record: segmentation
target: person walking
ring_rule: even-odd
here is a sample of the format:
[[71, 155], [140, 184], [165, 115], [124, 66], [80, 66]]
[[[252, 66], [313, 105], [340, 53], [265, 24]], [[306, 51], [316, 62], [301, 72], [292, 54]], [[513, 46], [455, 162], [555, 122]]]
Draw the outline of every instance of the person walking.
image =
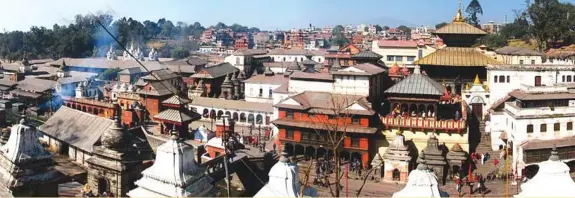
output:
[[493, 162], [495, 167], [497, 167], [497, 166], [499, 162], [499, 160], [498, 159], [494, 159]]
[[485, 155], [480, 153], [479, 156], [480, 154], [481, 165], [484, 165], [485, 159]]
[[456, 180], [456, 191], [458, 192], [458, 196], [461, 196], [461, 180], [462, 179], [458, 178]]

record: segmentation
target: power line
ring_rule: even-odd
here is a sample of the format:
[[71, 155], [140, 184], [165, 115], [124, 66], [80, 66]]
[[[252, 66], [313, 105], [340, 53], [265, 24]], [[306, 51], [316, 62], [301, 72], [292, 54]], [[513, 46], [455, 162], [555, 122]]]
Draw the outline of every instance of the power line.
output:
[[[105, 31], [122, 49], [123, 50], [142, 67], [153, 77], [157, 80], [162, 81], [155, 75], [143, 64], [121, 43], [120, 42], [101, 22], [98, 18], [96, 21]], [[182, 108], [183, 102], [176, 92], [174, 92], [170, 89], [162, 82], [158, 83], [160, 84], [167, 90], [175, 96], [179, 103], [179, 107]], [[180, 120], [183, 120], [182, 117], [181, 113], [177, 113], [180, 118]]]

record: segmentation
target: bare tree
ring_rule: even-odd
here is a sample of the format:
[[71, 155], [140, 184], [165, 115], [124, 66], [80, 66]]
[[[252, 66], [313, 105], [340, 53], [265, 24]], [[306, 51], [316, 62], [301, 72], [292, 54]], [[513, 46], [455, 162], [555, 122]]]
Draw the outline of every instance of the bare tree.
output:
[[[335, 162], [335, 181], [331, 182], [329, 177], [322, 178], [328, 185], [331, 195], [335, 197], [340, 197], [340, 190], [341, 180], [344, 175], [341, 168], [341, 159], [340, 152], [343, 148], [345, 139], [347, 134], [348, 126], [351, 122], [352, 116], [347, 109], [351, 104], [346, 96], [334, 94], [330, 94], [330, 96], [326, 102], [328, 108], [324, 108], [310, 111], [313, 115], [312, 119], [315, 131], [318, 135], [320, 140], [324, 143], [327, 152], [324, 156], [329, 155], [329, 150], [333, 151], [333, 155]], [[311, 171], [308, 170], [305, 177], [308, 178]], [[307, 178], [302, 187], [307, 186]], [[335, 184], [335, 188], [331, 186]]]

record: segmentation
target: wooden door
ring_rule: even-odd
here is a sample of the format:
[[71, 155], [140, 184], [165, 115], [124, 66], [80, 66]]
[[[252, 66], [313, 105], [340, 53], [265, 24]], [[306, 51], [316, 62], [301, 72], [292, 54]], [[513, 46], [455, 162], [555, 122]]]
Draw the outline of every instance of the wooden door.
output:
[[483, 112], [482, 111], [483, 104], [479, 103], [475, 103], [473, 104], [472, 105], [472, 111], [474, 115], [475, 115], [478, 120], [482, 120], [483, 116], [482, 115]]
[[541, 76], [535, 76], [535, 86], [541, 86]]

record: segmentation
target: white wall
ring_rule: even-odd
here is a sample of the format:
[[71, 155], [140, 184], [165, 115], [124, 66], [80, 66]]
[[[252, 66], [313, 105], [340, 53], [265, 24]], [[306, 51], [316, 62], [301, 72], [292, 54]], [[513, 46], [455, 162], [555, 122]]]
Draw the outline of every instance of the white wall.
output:
[[234, 66], [243, 66], [245, 61], [245, 56], [241, 56], [231, 55], [224, 58], [224, 62], [227, 62]]
[[[422, 51], [422, 57], [424, 57], [431, 53], [435, 51], [435, 49], [430, 47], [426, 47], [418, 48], [417, 47], [411, 48], [404, 48], [390, 47], [380, 48], [378, 44], [379, 41], [373, 41], [371, 47], [372, 51], [379, 54], [383, 56], [381, 59], [387, 66], [391, 66], [397, 62], [399, 65], [406, 64], [412, 64], [412, 62], [418, 60], [418, 54], [420, 48]], [[397, 61], [395, 57], [393, 60], [388, 60], [387, 56], [399, 56], [403, 57], [401, 61]], [[410, 56], [415, 58], [413, 61], [408, 61], [406, 58]]]
[[[273, 61], [276, 62], [292, 62], [296, 60], [299, 62], [300, 62], [307, 59], [304, 55], [270, 55], [270, 58], [273, 58]], [[325, 57], [324, 56], [320, 56], [314, 55], [313, 57], [312, 55], [312, 60], [317, 61], [315, 62], [321, 63], [325, 61]]]
[[542, 61], [542, 57], [540, 56], [519, 56], [501, 55], [499, 54], [495, 56], [495, 60], [496, 59], [506, 64], [520, 64], [525, 65], [540, 64], [544, 63]]
[[332, 92], [334, 88], [333, 87], [333, 83], [329, 82], [322, 82], [312, 81], [298, 80], [290, 79], [289, 86], [289, 92], [293, 92], [300, 93], [306, 91], [328, 92]]
[[[269, 84], [249, 83], [245, 83], [244, 89], [245, 96], [246, 101], [251, 102], [257, 102], [272, 103], [273, 101], [273, 90], [281, 86], [280, 84]], [[260, 89], [262, 89], [262, 95], [260, 98], [259, 93]], [[272, 97], [271, 99], [270, 97], [270, 93]]]
[[[487, 75], [487, 82], [489, 86], [490, 90], [490, 97], [491, 104], [507, 95], [510, 91], [521, 88], [523, 84], [524, 85], [531, 86], [535, 86], [535, 76], [541, 76], [541, 84], [545, 86], [550, 86], [556, 83], [561, 83], [562, 77], [560, 76], [566, 75], [570, 75], [573, 77], [575, 73], [574, 71], [512, 71], [492, 70], [488, 70]], [[505, 76], [505, 82], [502, 83], [498, 81], [496, 84], [494, 80], [495, 76], [501, 76]], [[511, 77], [509, 83], [507, 83], [507, 76]]]
[[[203, 115], [204, 109], [207, 109], [209, 113], [212, 109], [216, 112], [216, 115], [220, 110], [224, 112], [224, 114], [229, 111], [231, 116], [235, 113], [239, 114], [238, 115], [238, 120], [240, 117], [240, 113], [245, 113], [246, 117], [246, 121], [242, 122], [239, 120], [235, 123], [238, 125], [246, 126], [250, 126], [251, 124], [252, 123], [248, 123], [248, 119], [247, 119], [250, 114], [254, 114], [254, 122], [256, 122], [257, 115], [261, 115], [262, 117], [262, 127], [267, 126], [272, 127], [272, 129], [276, 127], [271, 123], [274, 119], [272, 117], [273, 112], [268, 112], [250, 111], [234, 109], [229, 109], [214, 107], [215, 108], [210, 107], [206, 107], [195, 105], [189, 105], [190, 109], [196, 109], [198, 114]], [[266, 124], [266, 116], [270, 116], [270, 124]], [[207, 118], [202, 116], [201, 120], [210, 121], [209, 115]], [[260, 125], [256, 123], [256, 126]], [[267, 104], [263, 104], [261, 105], [265, 105]]]
[[347, 94], [360, 95], [368, 97], [369, 95], [369, 77], [367, 76], [343, 76], [337, 75], [339, 76], [334, 76], [335, 81], [334, 86], [334, 93]]

